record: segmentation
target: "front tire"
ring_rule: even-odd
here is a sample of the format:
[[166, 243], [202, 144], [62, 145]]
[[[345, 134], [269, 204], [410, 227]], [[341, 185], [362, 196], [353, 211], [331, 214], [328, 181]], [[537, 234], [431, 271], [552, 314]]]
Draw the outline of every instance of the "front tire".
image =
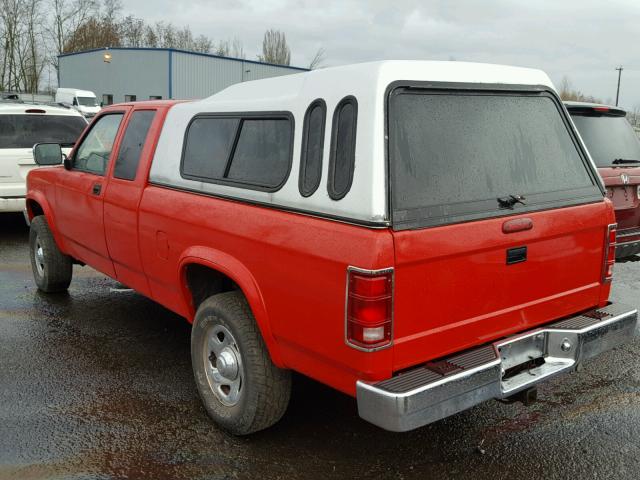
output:
[[38, 289], [46, 293], [56, 293], [66, 291], [70, 284], [72, 277], [72, 259], [60, 251], [53, 237], [45, 217], [41, 215], [34, 218], [31, 223], [29, 239], [30, 253], [30, 257], [33, 275]]
[[291, 372], [278, 368], [272, 362], [246, 299], [240, 291], [233, 291], [212, 296], [205, 300], [198, 308], [193, 325], [191, 339], [191, 357], [197, 387], [207, 412], [218, 425], [236, 435], [246, 435], [270, 427], [282, 417], [288, 405], [291, 389]]

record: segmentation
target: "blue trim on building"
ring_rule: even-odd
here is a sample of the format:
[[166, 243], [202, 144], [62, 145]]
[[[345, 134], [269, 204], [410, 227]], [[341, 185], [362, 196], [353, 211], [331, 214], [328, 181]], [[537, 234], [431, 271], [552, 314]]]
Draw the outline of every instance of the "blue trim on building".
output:
[[170, 52], [170, 59], [173, 52], [220, 59], [269, 66], [291, 69], [301, 71], [309, 71], [309, 69], [300, 67], [281, 65], [263, 62], [232, 57], [228, 57], [212, 54], [169, 48], [161, 48], [125, 47], [104, 47], [69, 53], [61, 54], [57, 56], [59, 58], [107, 50], [111, 51], [118, 50], [143, 51], [165, 51]]
[[169, 50], [168, 53], [168, 99], [172, 99], [173, 97], [172, 86], [173, 72], [172, 74], [173, 51]]

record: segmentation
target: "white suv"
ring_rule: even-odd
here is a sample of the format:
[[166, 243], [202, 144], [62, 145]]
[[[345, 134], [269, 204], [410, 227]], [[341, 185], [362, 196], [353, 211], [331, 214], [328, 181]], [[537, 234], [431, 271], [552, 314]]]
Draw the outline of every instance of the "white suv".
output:
[[64, 153], [69, 151], [87, 124], [83, 116], [75, 109], [43, 105], [16, 103], [0, 104], [0, 212], [23, 212], [25, 207], [26, 179], [29, 169], [38, 168], [34, 161], [32, 150], [34, 144], [51, 142], [58, 143], [67, 148]]

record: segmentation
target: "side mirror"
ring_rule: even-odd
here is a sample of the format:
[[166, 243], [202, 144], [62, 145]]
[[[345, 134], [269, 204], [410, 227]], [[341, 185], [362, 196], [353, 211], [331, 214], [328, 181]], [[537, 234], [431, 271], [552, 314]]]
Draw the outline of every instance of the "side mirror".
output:
[[49, 166], [62, 164], [63, 154], [60, 145], [55, 143], [40, 143], [33, 146], [33, 156], [36, 163], [42, 166]]
[[64, 159], [63, 160], [63, 165], [66, 170], [72, 170], [73, 166], [73, 162], [72, 159], [63, 154]]

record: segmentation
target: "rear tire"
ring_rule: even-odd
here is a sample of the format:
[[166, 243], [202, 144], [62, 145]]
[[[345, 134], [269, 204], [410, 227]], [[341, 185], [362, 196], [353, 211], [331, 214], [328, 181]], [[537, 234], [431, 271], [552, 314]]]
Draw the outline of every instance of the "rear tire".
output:
[[240, 291], [233, 291], [212, 296], [203, 301], [197, 311], [193, 325], [191, 339], [191, 355], [195, 379], [200, 396], [209, 415], [219, 425], [234, 435], [246, 435], [270, 427], [282, 417], [288, 405], [291, 389], [291, 375], [289, 370], [280, 369], [273, 364], [246, 299]]
[[34, 218], [31, 222], [29, 239], [30, 253], [30, 257], [33, 274], [38, 289], [46, 293], [56, 293], [66, 291], [70, 284], [72, 277], [72, 259], [60, 251], [53, 237], [45, 217], [41, 215]]

